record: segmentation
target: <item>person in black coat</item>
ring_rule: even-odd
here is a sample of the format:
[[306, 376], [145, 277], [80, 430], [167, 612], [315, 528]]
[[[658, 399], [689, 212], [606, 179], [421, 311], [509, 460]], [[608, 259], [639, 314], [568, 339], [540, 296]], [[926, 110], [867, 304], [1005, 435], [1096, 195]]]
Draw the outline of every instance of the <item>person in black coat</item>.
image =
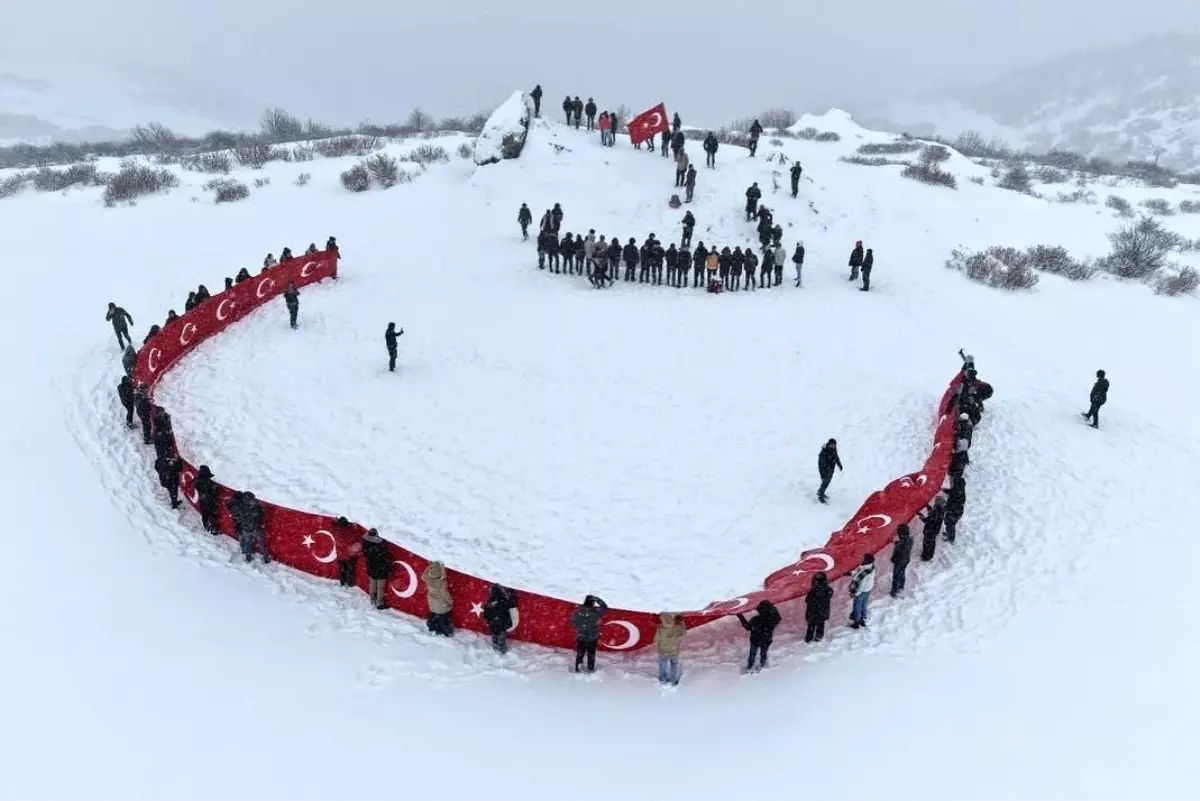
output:
[[850, 255], [849, 262], [850, 272], [849, 281], [858, 280], [859, 270], [863, 262], [863, 245], [861, 240], [858, 240]]
[[[744, 268], [746, 276], [746, 281], [745, 290], [751, 290], [756, 289], [755, 274], [759, 264], [758, 257], [751, 248], [747, 248], [744, 252]], [[766, 268], [764, 263], [764, 273]]]
[[904, 589], [906, 581], [906, 570], [911, 559], [912, 543], [911, 533], [908, 525], [902, 523], [897, 526], [897, 537], [894, 543], [891, 559], [891, 563], [893, 568], [890, 594], [894, 599]]
[[379, 535], [377, 529], [371, 528], [364, 537], [362, 543], [362, 550], [369, 582], [369, 593], [375, 608], [381, 610], [387, 608], [386, 590], [388, 581], [392, 576], [393, 564], [391, 554], [386, 542]]
[[119, 399], [126, 412], [126, 424], [127, 428], [133, 428], [134, 402], [134, 386], [131, 377], [126, 375], [121, 378], [117, 389]]
[[389, 360], [389, 372], [394, 372], [397, 358], [398, 348], [398, 339], [404, 332], [402, 328], [397, 332], [394, 322], [389, 322], [385, 332], [385, 345], [387, 349]]
[[556, 230], [546, 231], [543, 246], [546, 255], [549, 268], [556, 274], [561, 273], [560, 249], [560, 245]]
[[677, 155], [679, 151], [684, 149], [687, 140], [681, 130], [676, 129], [670, 139], [671, 148], [673, 152], [673, 155]]
[[234, 281], [237, 285], [251, 279], [251, 276], [247, 268], [243, 267], [238, 272], [235, 277]]
[[120, 348], [133, 343], [127, 326], [134, 324], [133, 318], [126, 310], [109, 301], [105, 319], [111, 323]]
[[284, 301], [289, 315], [290, 326], [293, 330], [297, 328], [297, 321], [299, 306], [299, 292], [293, 282], [289, 282], [283, 294]]
[[755, 119], [749, 130], [750, 137], [748, 145], [751, 157], [755, 157], [759, 139], [763, 129], [758, 119]]
[[134, 390], [134, 403], [135, 409], [142, 426], [143, 444], [152, 444], [152, 421], [153, 405], [147, 388], [139, 383]]
[[148, 331], [146, 336], [143, 341], [144, 346], [146, 344], [157, 335], [161, 331], [161, 327], [157, 324], [153, 324]]
[[615, 281], [620, 279], [621, 274], [620, 267], [621, 259], [623, 250], [618, 238], [614, 236], [611, 238], [607, 253], [609, 268], [609, 284], [615, 283]]
[[198, 306], [205, 301], [208, 300], [211, 296], [205, 285], [200, 284], [195, 294], [196, 305]]
[[671, 243], [664, 255], [666, 270], [666, 278], [668, 286], [675, 286], [677, 279], [677, 271], [679, 258], [679, 254], [675, 244]]
[[802, 165], [797, 161], [795, 161], [790, 169], [791, 189], [792, 197], [796, 198], [798, 195], [799, 184], [802, 173]]
[[288, 247], [284, 247], [279, 258], [279, 262], [282, 263], [293, 260], [294, 257], [290, 248]]
[[631, 237], [623, 249], [622, 256], [625, 266], [625, 275], [624, 280], [628, 282], [634, 281], [639, 258], [639, 249], [634, 238]]
[[508, 646], [507, 638], [509, 629], [513, 626], [512, 610], [517, 609], [517, 596], [514, 590], [495, 583], [490, 588], [488, 599], [484, 606], [483, 618], [488, 627], [493, 648], [499, 653], [503, 654], [507, 652]]
[[682, 219], [682, 233], [681, 244], [684, 248], [690, 246], [696, 221], [694, 216], [690, 210], [685, 213]]
[[965, 413], [960, 413], [955, 423], [955, 440], [961, 439], [965, 439], [970, 447], [973, 437], [973, 431], [974, 427], [970, 421], [969, 415]]
[[923, 523], [923, 539], [920, 557], [923, 562], [933, 560], [936, 550], [937, 539], [942, 527], [945, 515], [945, 508], [946, 498], [944, 494], [938, 494], [928, 507], [916, 513]]
[[683, 288], [687, 286], [689, 272], [692, 262], [692, 254], [686, 245], [678, 249], [677, 268], [677, 277], [674, 286], [678, 288]]
[[956, 527], [965, 510], [966, 492], [966, 482], [962, 476], [952, 479], [951, 486], [947, 493], [944, 522], [945, 529], [944, 534], [946, 541], [953, 543], [956, 537]]
[[672, 129], [673, 133], [679, 133], [681, 129], [681, 119], [677, 111], [673, 116], [672, 123]]
[[818, 492], [818, 499], [822, 504], [827, 502], [826, 492], [833, 476], [835, 466], [838, 470], [844, 470], [837, 450], [837, 444], [835, 439], [830, 439], [820, 450], [818, 458], [818, 470], [821, 482]]
[[873, 266], [873, 249], [866, 249], [861, 265], [862, 279], [862, 286], [859, 291], [869, 291], [870, 285], [870, 277]]
[[701, 240], [697, 246], [693, 254], [693, 288], [701, 287], [702, 279], [709, 251]]
[[745, 212], [747, 221], [753, 220], [757, 212], [757, 206], [762, 193], [755, 181], [746, 191], [745, 195], [746, 199]]
[[176, 456], [160, 456], [155, 463], [155, 468], [160, 480], [160, 484], [166, 489], [172, 508], [178, 508], [181, 504], [178, 495], [180, 482], [181, 462]]
[[728, 289], [733, 256], [728, 246], [724, 246], [719, 254], [718, 259], [718, 273], [722, 284], [724, 288]]
[[530, 96], [534, 104], [534, 114], [535, 118], [540, 118], [540, 108], [543, 91], [539, 83], [530, 91]]
[[546, 227], [542, 227], [539, 231], [536, 239], [536, 243], [538, 259], [538, 270], [546, 269], [546, 260], [548, 253], [548, 239], [553, 236], [552, 232]]
[[796, 272], [796, 276], [795, 287], [799, 288], [802, 287], [802, 281], [803, 267], [805, 256], [805, 248], [801, 241], [797, 245], [792, 257]]
[[814, 575], [811, 587], [805, 598], [805, 614], [807, 626], [805, 637], [805, 643], [819, 642], [823, 639], [825, 626], [831, 614], [831, 605], [833, 590], [828, 581], [826, 572], [819, 572]]
[[1090, 425], [1094, 428], [1098, 428], [1098, 414], [1101, 406], [1106, 403], [1109, 383], [1104, 370], [1098, 370], [1096, 374], [1096, 380], [1090, 393], [1090, 406], [1088, 411], [1083, 413], [1083, 417], [1092, 421]]
[[714, 133], [710, 131], [706, 136], [703, 142], [703, 148], [706, 154], [706, 166], [709, 168], [715, 168], [715, 155], [719, 147], [719, 142]]
[[523, 241], [528, 241], [528, 228], [532, 221], [532, 214], [526, 203], [522, 203], [518, 213], [518, 222], [521, 229]]
[[333, 253], [336, 257], [340, 259], [340, 249], [334, 236], [330, 236], [327, 240], [325, 250]]
[[207, 465], [200, 465], [193, 483], [193, 488], [203, 527], [212, 534], [219, 534], [218, 501], [218, 489], [210, 469]]
[[755, 662], [758, 657], [758, 670], [768, 666], [768, 651], [773, 639], [773, 632], [782, 619], [776, 607], [770, 602], [766, 600], [761, 600], [756, 607], [757, 615], [748, 621], [743, 614], [739, 613], [737, 617], [742, 626], [749, 632], [750, 644], [746, 672], [756, 671]]
[[584, 104], [578, 95], [576, 96], [572, 103], [572, 109], [574, 117], [574, 125], [577, 130], [580, 127]]
[[572, 119], [574, 106], [573, 102], [570, 96], [566, 95], [562, 104], [562, 111], [563, 109], [566, 124], [570, 125]]
[[584, 107], [584, 112], [586, 116], [586, 130], [591, 131], [595, 130], [595, 119], [597, 111], [597, 107], [593, 99], [590, 96]]
[[560, 203], [555, 203], [550, 212], [550, 217], [553, 231], [556, 235], [559, 233], [564, 216], [564, 212], [561, 207]]

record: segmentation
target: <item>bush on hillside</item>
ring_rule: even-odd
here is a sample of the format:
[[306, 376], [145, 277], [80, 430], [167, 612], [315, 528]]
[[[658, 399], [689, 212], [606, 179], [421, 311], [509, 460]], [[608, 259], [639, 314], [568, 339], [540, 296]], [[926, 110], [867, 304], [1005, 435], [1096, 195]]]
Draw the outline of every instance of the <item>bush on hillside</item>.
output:
[[347, 135], [319, 141], [313, 144], [316, 153], [327, 158], [335, 158], [353, 155], [363, 157], [383, 147], [383, 142], [378, 136], [368, 135]]
[[390, 157], [385, 153], [379, 153], [363, 161], [373, 180], [385, 189], [393, 186], [399, 181], [399, 169], [396, 160]]
[[1068, 177], [1067, 173], [1054, 167], [1042, 165], [1034, 172], [1034, 176], [1037, 181], [1044, 184], [1052, 184], [1063, 183], [1067, 181]]
[[91, 163], [83, 163], [73, 165], [64, 170], [57, 170], [45, 167], [39, 169], [32, 175], [32, 182], [36, 191], [61, 191], [76, 185], [94, 186], [100, 183], [99, 177], [95, 165]]
[[900, 174], [904, 177], [931, 185], [943, 186], [953, 189], [957, 188], [956, 178], [951, 174], [942, 170], [934, 164], [928, 165], [920, 163], [906, 165]]
[[13, 196], [23, 191], [25, 187], [30, 180], [30, 175], [26, 173], [16, 173], [0, 181], [0, 198], [5, 198]]
[[1180, 213], [1189, 214], [1193, 214], [1200, 213], [1200, 201], [1194, 201], [1186, 199], [1179, 203], [1178, 209]]
[[235, 179], [229, 178], [221, 178], [210, 181], [204, 185], [204, 189], [214, 192], [214, 202], [219, 204], [238, 201], [248, 197], [249, 191], [247, 185]]
[[991, 158], [1004, 159], [1011, 158], [1013, 154], [999, 139], [993, 139], [989, 142], [985, 141], [980, 133], [972, 130], [968, 130], [959, 135], [952, 143], [953, 148], [967, 157], [976, 158]]
[[130, 161], [126, 161], [121, 164], [119, 172], [110, 177], [104, 192], [103, 199], [106, 206], [111, 207], [120, 202], [134, 201], [139, 197], [167, 191], [178, 186], [180, 182], [178, 177], [173, 171], [163, 168], [157, 169]]
[[1145, 208], [1152, 214], [1160, 216], [1170, 216], [1174, 215], [1174, 210], [1170, 202], [1162, 198], [1154, 198], [1143, 201], [1141, 205]]
[[869, 143], [861, 145], [856, 149], [856, 153], [867, 155], [890, 155], [914, 152], [921, 150], [923, 146], [921, 142], [914, 140], [899, 140], [894, 142], [882, 143]]
[[973, 183], [980, 186], [984, 185], [984, 178], [981, 176], [971, 176], [968, 180]]
[[1151, 186], [1162, 188], [1173, 188], [1177, 185], [1178, 180], [1174, 172], [1149, 161], [1131, 160], [1126, 162], [1120, 170], [1123, 175], [1142, 181]]
[[1178, 183], [1192, 185], [1200, 185], [1200, 169], [1181, 173], [1176, 176]]
[[291, 160], [294, 162], [308, 162], [315, 160], [316, 150], [312, 144], [307, 143], [294, 146], [291, 152]]
[[407, 127], [414, 132], [424, 132], [433, 128], [433, 119], [418, 106], [412, 110], [407, 121]]
[[369, 169], [364, 164], [360, 163], [341, 173], [341, 182], [346, 189], [353, 192], [362, 192], [370, 189], [371, 177]]
[[1168, 276], [1160, 276], [1155, 283], [1155, 293], [1168, 296], [1175, 296], [1194, 293], [1200, 285], [1200, 273], [1190, 267], [1183, 267], [1178, 272]]
[[473, 157], [473, 148], [471, 144], [467, 142], [462, 142], [457, 149], [457, 153], [460, 158], [469, 159]]
[[1041, 272], [1046, 272], [1075, 281], [1087, 280], [1093, 276], [1096, 270], [1094, 266], [1086, 262], [1075, 259], [1061, 246], [1036, 245], [1025, 250], [1023, 256], [1027, 265]]
[[1122, 217], [1132, 217], [1133, 213], [1132, 204], [1126, 198], [1116, 195], [1109, 195], [1105, 202], [1105, 206], [1118, 212], [1118, 215]]
[[262, 136], [267, 142], [274, 143], [293, 142], [302, 139], [305, 134], [304, 126], [300, 120], [283, 109], [278, 107], [266, 109], [263, 115], [260, 125]]
[[181, 139], [167, 127], [157, 122], [151, 122], [147, 124], [135, 126], [130, 133], [129, 141], [142, 152], [146, 154], [158, 154], [176, 152], [181, 146]]
[[437, 163], [444, 163], [449, 162], [450, 158], [447, 152], [442, 146], [420, 145], [401, 158], [402, 160], [413, 162], [423, 165], [429, 165]]
[[[946, 263], [947, 268], [960, 271], [971, 280], [992, 287], [1010, 290], [1029, 289], [1038, 283], [1039, 277], [1036, 271], [1030, 267], [1026, 259], [1021, 258], [1021, 252], [1011, 248], [994, 246], [980, 252], [971, 252], [957, 248], [953, 250], [950, 258]], [[1006, 263], [1005, 257], [1016, 263]]]
[[797, 116], [791, 109], [781, 108], [773, 108], [762, 111], [758, 116], [758, 120], [765, 129], [785, 129], [790, 127], [795, 124], [797, 120]]
[[182, 159], [180, 163], [183, 168], [188, 170], [207, 173], [228, 174], [232, 169], [233, 165], [231, 157], [226, 151], [203, 153]]
[[813, 141], [822, 142], [835, 142], [840, 141], [840, 135], [835, 132], [829, 131], [820, 131], [813, 127], [806, 127], [795, 134], [796, 138]]
[[233, 154], [241, 166], [260, 170], [272, 157], [272, 147], [264, 142], [254, 142], [242, 145], [234, 149]]
[[1032, 182], [1028, 170], [1023, 162], [1018, 161], [1010, 164], [998, 183], [999, 187], [1013, 191], [1029, 194], [1032, 189]]
[[256, 188], [262, 188], [270, 184], [270, 177], [261, 177], [254, 180], [254, 184]]
[[902, 162], [896, 162], [880, 156], [869, 157], [852, 154], [853, 155], [840, 157], [838, 161], [863, 166], [885, 166], [891, 164], [898, 164]]
[[1057, 202], [1072, 204], [1080, 203], [1088, 205], [1096, 204], [1096, 197], [1095, 193], [1089, 190], [1081, 188], [1069, 193], [1058, 192], [1056, 198]]
[[1182, 238], [1166, 229], [1156, 219], [1145, 217], [1108, 235], [1113, 252], [1099, 261], [1099, 266], [1106, 271], [1123, 278], [1144, 279], [1158, 272], [1166, 265], [1169, 253], [1182, 245]]
[[303, 187], [307, 185], [311, 179], [311, 174], [306, 172], [301, 172], [297, 177], [295, 181], [295, 185], [299, 187]]

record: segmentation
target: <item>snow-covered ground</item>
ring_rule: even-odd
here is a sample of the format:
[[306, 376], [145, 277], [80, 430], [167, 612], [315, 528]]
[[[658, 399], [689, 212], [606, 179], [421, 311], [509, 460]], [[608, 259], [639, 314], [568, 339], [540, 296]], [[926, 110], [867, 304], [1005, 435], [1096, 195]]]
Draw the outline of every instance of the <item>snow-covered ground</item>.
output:
[[[1032, 293], [1008, 294], [974, 285], [942, 266], [952, 246], [1063, 244], [1078, 255], [1101, 253], [1116, 222], [1106, 208], [1050, 204], [965, 180], [987, 171], [955, 155], [958, 192], [902, 180], [898, 167], [864, 168], [835, 161], [864, 141], [885, 140], [835, 114], [813, 122], [844, 134], [839, 144], [764, 140], [757, 159], [723, 145], [715, 172], [700, 168], [696, 240], [730, 246], [755, 239], [741, 212], [745, 187], [756, 179], [784, 227], [788, 252], [801, 237], [809, 250], [804, 287], [712, 297], [698, 291], [621, 284], [600, 293], [581, 279], [538, 272], [532, 245], [518, 241], [516, 207], [563, 204], [566, 231], [670, 240], [678, 230], [671, 161], [554, 125], [537, 124], [522, 159], [480, 168], [457, 156], [402, 187], [353, 196], [336, 181], [351, 159], [267, 165], [271, 184], [238, 204], [213, 206], [195, 173], [168, 196], [105, 210], [95, 189], [0, 199], [8, 247], [2, 354], [12, 377], [3, 432], [11, 571], [0, 587], [5, 657], [0, 662], [0, 796], [653, 798], [788, 797], [1186, 797], [1196, 792], [1187, 757], [1197, 749], [1200, 593], [1190, 577], [1200, 552], [1191, 500], [1200, 484], [1196, 302], [1109, 280], [1072, 284], [1047, 275]], [[649, 655], [604, 657], [596, 679], [576, 681], [563, 654], [521, 645], [500, 659], [475, 635], [435, 640], [419, 622], [373, 611], [364, 596], [275, 566], [247, 566], [161, 499], [142, 447], [118, 424], [116, 347], [102, 317], [109, 299], [127, 307], [140, 335], [192, 289], [334, 233], [344, 252], [340, 282], [305, 291], [296, 333], [281, 308], [258, 312], [186, 359], [160, 388], [185, 453], [211, 465], [218, 478], [270, 500], [349, 515], [453, 566], [567, 597], [595, 591], [614, 605], [692, 607], [744, 590], [840, 525], [870, 491], [918, 465], [927, 452], [934, 405], [965, 346], [997, 391], [973, 447], [968, 506], [957, 544], [912, 567], [912, 589], [898, 601], [875, 600], [872, 627], [807, 647], [790, 631], [777, 639], [769, 672], [739, 681], [740, 647], [685, 648], [685, 681], [678, 691], [658, 691]], [[829, 508], [813, 503], [816, 449], [837, 436], [847, 471], [836, 476]], [[1105, 367], [1114, 385], [1098, 432], [1079, 420], [1095, 368]], [[871, 294], [846, 283], [846, 255], [857, 238], [876, 250]], [[806, 165], [800, 200], [772, 192], [776, 150]], [[381, 331], [392, 319], [405, 328], [399, 373], [386, 373]], [[1178, 216], [1167, 223], [1194, 239], [1198, 218]]]

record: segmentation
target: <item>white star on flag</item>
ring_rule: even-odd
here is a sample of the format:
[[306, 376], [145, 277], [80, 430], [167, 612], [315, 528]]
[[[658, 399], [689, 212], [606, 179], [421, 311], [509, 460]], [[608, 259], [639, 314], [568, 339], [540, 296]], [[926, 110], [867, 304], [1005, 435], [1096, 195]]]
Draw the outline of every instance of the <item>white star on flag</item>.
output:
[[474, 602], [471, 604], [471, 608], [470, 612], [478, 617], [482, 617], [483, 613], [483, 604]]
[[301, 543], [305, 546], [311, 549], [315, 543], [315, 539], [311, 535], [305, 534]]

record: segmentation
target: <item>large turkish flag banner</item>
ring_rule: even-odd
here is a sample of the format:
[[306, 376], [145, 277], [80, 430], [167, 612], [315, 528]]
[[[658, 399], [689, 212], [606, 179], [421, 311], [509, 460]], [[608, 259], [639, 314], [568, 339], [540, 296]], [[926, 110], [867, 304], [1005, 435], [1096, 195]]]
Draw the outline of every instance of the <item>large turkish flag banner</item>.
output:
[[638, 144], [654, 135], [668, 130], [667, 114], [664, 103], [659, 104], [633, 118], [628, 125], [630, 139], [633, 144]]

